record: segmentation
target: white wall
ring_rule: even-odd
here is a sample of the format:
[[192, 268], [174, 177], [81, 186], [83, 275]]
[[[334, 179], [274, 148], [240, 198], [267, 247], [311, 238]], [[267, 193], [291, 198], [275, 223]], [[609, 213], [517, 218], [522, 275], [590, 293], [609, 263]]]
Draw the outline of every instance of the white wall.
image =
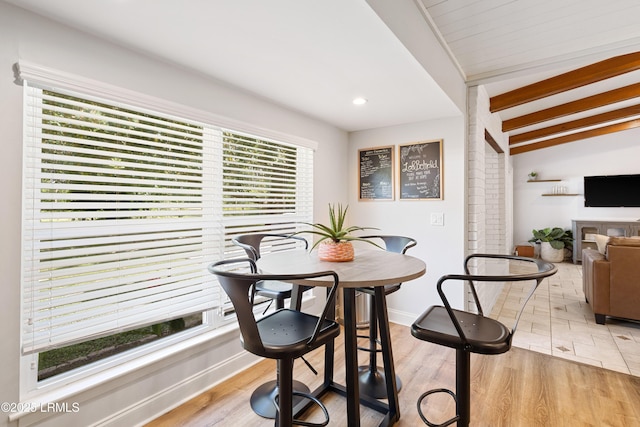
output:
[[[407, 325], [412, 323], [418, 315], [431, 305], [441, 303], [435, 289], [438, 278], [444, 274], [461, 271], [462, 261], [465, 254], [466, 207], [465, 188], [466, 167], [464, 118], [460, 116], [406, 125], [351, 133], [349, 145], [349, 224], [380, 228], [379, 233], [413, 236], [419, 243], [407, 253], [424, 260], [427, 266], [427, 275], [403, 285], [399, 291], [390, 295], [388, 301], [390, 320]], [[397, 144], [443, 139], [443, 178], [444, 200], [430, 201], [399, 200], [397, 193], [394, 201], [358, 201], [358, 150], [373, 147], [395, 145], [397, 154]], [[431, 213], [444, 213], [444, 226], [434, 226], [430, 224]], [[463, 292], [453, 296], [452, 304], [462, 308]]]
[[[316, 218], [325, 219], [327, 202], [347, 200], [347, 150], [348, 138], [345, 132], [199, 75], [118, 47], [29, 13], [0, 1], [0, 122], [2, 149], [0, 160], [0, 237], [0, 270], [3, 276], [0, 291], [0, 321], [2, 325], [0, 353], [0, 402], [19, 402], [21, 397], [19, 386], [19, 359], [21, 211], [22, 149], [22, 87], [14, 83], [13, 64], [22, 60], [118, 86], [271, 130], [317, 141], [319, 145], [316, 155], [315, 171], [330, 170], [315, 186]], [[213, 385], [249, 361], [240, 347], [237, 332], [232, 330], [216, 341], [206, 340], [138, 368], [93, 380], [93, 385], [77, 383], [62, 400], [80, 403], [80, 412], [76, 414], [35, 414], [23, 418], [20, 425], [89, 425], [100, 420], [106, 421], [106, 425], [132, 425], [168, 409], [177, 402]], [[0, 414], [0, 426], [17, 425], [8, 421], [7, 414]]]
[[460, 111], [466, 111], [467, 93], [462, 74], [453, 62], [434, 33], [425, 25], [425, 21], [417, 1], [413, 0], [366, 0], [370, 6], [427, 72], [430, 76], [447, 95]]
[[[571, 228], [571, 219], [614, 219], [634, 221], [640, 219], [640, 208], [596, 208], [584, 207], [583, 177], [593, 175], [636, 174], [640, 173], [640, 143], [640, 128], [625, 131], [560, 145], [513, 156], [514, 218], [514, 240], [516, 244], [525, 242], [532, 236], [531, 230], [557, 226], [567, 229]], [[578, 193], [578, 196], [556, 197], [544, 197], [540, 194], [550, 192], [554, 184], [566, 186], [569, 193]], [[560, 183], [547, 182], [527, 183], [527, 174], [532, 171], [537, 171], [540, 179], [563, 179]], [[640, 191], [631, 187], [628, 191]]]
[[[428, 306], [441, 303], [435, 289], [438, 278], [444, 274], [460, 271], [466, 248], [467, 218], [467, 154], [464, 113], [460, 116], [352, 133], [349, 139], [349, 183], [350, 223], [362, 226], [371, 226], [379, 228], [381, 233], [407, 235], [416, 238], [418, 245], [410, 250], [409, 254], [423, 259], [427, 266], [427, 273], [423, 277], [405, 284], [399, 291], [388, 296], [389, 320], [406, 325], [411, 324]], [[399, 200], [397, 193], [394, 201], [358, 201], [358, 149], [401, 144], [443, 138], [443, 156], [444, 172], [443, 183], [444, 199], [440, 201], [421, 201]], [[416, 3], [412, 0], [399, 0], [391, 2], [383, 0], [366, 1], [462, 113], [467, 111], [467, 90], [462, 76], [434, 34], [424, 24], [424, 19]], [[464, 294], [462, 290], [450, 295], [452, 304], [460, 308], [464, 306]], [[444, 213], [444, 226], [430, 226], [431, 213]]]

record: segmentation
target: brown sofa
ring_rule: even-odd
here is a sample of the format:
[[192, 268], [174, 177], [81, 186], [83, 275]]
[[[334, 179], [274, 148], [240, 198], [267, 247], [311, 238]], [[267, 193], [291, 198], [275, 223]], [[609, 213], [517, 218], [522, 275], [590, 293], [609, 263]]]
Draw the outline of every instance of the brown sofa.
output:
[[583, 277], [583, 288], [586, 300], [590, 305], [595, 315], [596, 324], [605, 324], [606, 316], [610, 316], [635, 320], [640, 320], [640, 238], [611, 237], [602, 252], [594, 249], [584, 249], [582, 253]]

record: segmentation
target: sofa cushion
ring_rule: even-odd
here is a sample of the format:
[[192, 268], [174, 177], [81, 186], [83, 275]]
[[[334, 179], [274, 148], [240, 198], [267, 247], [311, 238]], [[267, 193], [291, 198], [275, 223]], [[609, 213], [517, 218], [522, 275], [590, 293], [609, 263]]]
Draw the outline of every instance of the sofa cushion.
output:
[[610, 236], [603, 235], [599, 234], [595, 234], [593, 237], [596, 243], [598, 251], [602, 254], [605, 254], [606, 250], [606, 246], [610, 239]]
[[640, 236], [633, 236], [629, 237], [610, 237], [608, 243], [609, 245], [616, 246], [625, 246], [640, 247]]

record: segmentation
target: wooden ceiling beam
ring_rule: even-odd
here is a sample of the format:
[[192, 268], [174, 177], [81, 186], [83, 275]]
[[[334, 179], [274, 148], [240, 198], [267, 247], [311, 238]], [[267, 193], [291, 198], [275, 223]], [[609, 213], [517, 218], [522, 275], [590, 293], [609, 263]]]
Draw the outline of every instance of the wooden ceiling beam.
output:
[[640, 97], [640, 82], [627, 86], [560, 105], [503, 121], [502, 128], [503, 132], [507, 132], [531, 125], [577, 113], [631, 99], [636, 97]]
[[510, 135], [509, 140], [509, 145], [517, 144], [551, 136], [557, 134], [574, 130], [602, 124], [629, 117], [640, 115], [640, 104], [604, 113], [548, 127], [514, 135]]
[[570, 142], [622, 131], [640, 127], [640, 119], [633, 120], [576, 133], [529, 144], [511, 148], [510, 151], [510, 155], [514, 155], [532, 151], [539, 149], [546, 148]]
[[504, 151], [493, 137], [486, 128], [484, 132], [485, 134], [485, 140], [493, 149], [497, 154], [504, 154]]
[[490, 112], [500, 111], [536, 100], [580, 87], [640, 69], [640, 51], [611, 58], [544, 80], [490, 98]]

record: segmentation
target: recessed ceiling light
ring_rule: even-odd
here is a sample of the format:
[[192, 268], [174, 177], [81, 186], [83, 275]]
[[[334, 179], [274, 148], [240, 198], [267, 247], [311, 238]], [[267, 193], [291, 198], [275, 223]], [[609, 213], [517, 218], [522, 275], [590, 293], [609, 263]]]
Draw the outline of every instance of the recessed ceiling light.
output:
[[358, 97], [352, 100], [353, 104], [358, 105], [362, 105], [367, 103], [369, 101], [365, 98], [361, 97]]

